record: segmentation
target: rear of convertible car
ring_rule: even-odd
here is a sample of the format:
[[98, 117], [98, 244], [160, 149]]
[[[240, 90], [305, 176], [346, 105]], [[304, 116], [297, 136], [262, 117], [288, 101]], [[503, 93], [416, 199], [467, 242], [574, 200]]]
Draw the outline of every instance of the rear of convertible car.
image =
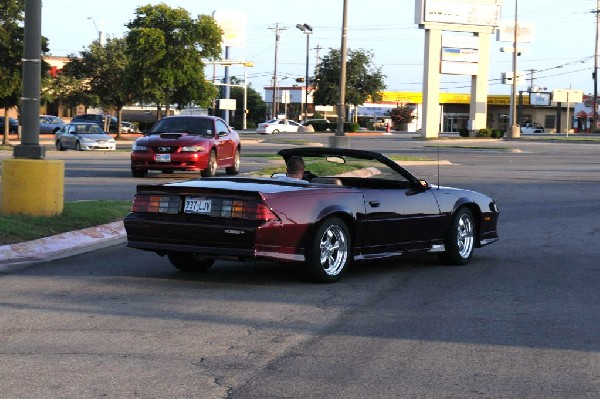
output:
[[155, 252], [161, 256], [176, 253], [190, 253], [216, 258], [232, 258], [238, 260], [261, 259], [274, 259], [282, 261], [304, 261], [304, 239], [311, 222], [311, 215], [298, 215], [292, 223], [281, 204], [285, 204], [295, 209], [301, 209], [312, 193], [300, 185], [259, 183], [237, 183], [234, 178], [202, 179], [185, 183], [175, 183], [159, 186], [139, 185], [132, 207], [132, 212], [124, 218], [128, 247]]

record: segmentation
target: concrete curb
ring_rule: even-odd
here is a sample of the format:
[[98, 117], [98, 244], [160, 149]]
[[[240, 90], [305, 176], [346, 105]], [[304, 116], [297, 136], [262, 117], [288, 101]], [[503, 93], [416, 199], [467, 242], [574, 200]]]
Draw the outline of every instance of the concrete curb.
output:
[[14, 267], [28, 265], [37, 262], [63, 258], [77, 254], [115, 245], [126, 241], [126, 235], [122, 220], [103, 225], [70, 232], [67, 232], [52, 236], [25, 242], [0, 246], [0, 272], [9, 270]]

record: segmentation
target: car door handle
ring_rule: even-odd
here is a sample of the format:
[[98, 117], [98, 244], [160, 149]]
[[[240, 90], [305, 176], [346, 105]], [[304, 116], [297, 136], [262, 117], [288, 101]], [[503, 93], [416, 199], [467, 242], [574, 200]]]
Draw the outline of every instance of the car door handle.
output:
[[378, 201], [369, 201], [368, 203], [371, 207], [376, 208], [374, 207], [378, 207], [380, 206], [380, 202]]

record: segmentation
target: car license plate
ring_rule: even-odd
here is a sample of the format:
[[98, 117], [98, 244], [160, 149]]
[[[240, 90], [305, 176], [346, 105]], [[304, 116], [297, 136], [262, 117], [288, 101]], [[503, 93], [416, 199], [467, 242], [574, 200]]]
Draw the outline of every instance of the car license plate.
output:
[[207, 200], [206, 198], [192, 197], [186, 197], [185, 202], [184, 209], [184, 213], [197, 214], [210, 214], [211, 208], [211, 200]]
[[171, 161], [170, 154], [156, 154], [156, 162], [169, 162]]

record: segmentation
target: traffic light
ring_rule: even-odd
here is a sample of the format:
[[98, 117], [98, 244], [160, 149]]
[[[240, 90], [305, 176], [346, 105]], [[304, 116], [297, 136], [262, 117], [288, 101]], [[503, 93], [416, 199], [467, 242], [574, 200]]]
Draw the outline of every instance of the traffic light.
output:
[[305, 78], [299, 77], [300, 78], [297, 78], [294, 80], [298, 83], [303, 83], [305, 80]]

